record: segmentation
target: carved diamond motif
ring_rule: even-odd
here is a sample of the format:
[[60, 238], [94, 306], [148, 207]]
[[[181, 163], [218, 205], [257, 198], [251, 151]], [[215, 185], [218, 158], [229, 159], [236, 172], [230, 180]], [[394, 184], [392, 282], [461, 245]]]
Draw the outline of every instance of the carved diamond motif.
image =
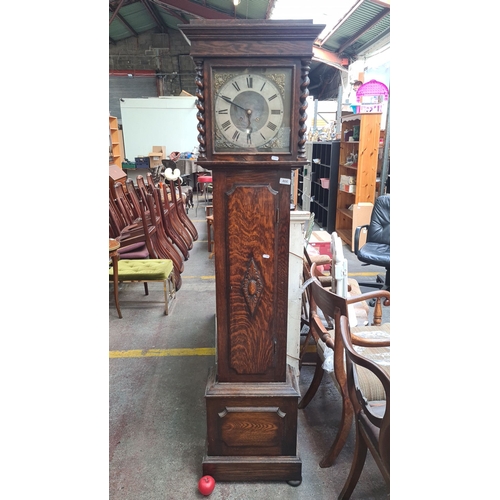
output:
[[263, 286], [262, 278], [253, 258], [252, 258], [244, 277], [242, 284], [242, 290], [247, 304], [250, 310], [253, 315], [262, 294]]

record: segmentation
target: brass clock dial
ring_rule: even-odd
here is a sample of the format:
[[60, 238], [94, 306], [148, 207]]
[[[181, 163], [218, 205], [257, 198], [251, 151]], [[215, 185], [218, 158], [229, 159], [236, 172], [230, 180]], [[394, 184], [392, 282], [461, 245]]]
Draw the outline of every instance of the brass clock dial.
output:
[[214, 84], [213, 105], [215, 127], [214, 152], [288, 152], [290, 148], [291, 82], [291, 70], [287, 68], [272, 68], [264, 69], [248, 68], [240, 69], [235, 68], [228, 70], [214, 70], [213, 77]]

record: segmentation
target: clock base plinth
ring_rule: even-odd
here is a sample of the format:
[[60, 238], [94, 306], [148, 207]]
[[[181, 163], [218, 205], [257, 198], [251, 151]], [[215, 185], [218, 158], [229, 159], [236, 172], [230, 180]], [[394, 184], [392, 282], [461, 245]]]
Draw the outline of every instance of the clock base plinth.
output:
[[212, 476], [217, 481], [239, 482], [262, 481], [286, 481], [292, 486], [297, 486], [301, 484], [302, 478], [302, 463], [300, 457], [288, 457], [284, 456], [276, 457], [247, 457], [245, 456], [235, 457], [208, 456], [204, 457], [202, 466], [203, 474]]
[[302, 480], [302, 463], [297, 453], [297, 420], [299, 392], [293, 367], [288, 366], [286, 382], [252, 383], [216, 382], [214, 369], [209, 375], [205, 395], [207, 411], [207, 450], [203, 462], [203, 474], [211, 476], [220, 481], [290, 481], [294, 483]]

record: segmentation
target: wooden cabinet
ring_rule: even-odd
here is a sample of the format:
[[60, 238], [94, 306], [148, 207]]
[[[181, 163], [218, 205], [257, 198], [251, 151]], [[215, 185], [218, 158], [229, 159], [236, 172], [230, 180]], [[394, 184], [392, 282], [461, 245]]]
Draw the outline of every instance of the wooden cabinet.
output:
[[109, 116], [109, 165], [117, 165], [121, 170], [123, 159], [123, 152], [121, 132], [118, 126], [118, 119], [115, 117]]
[[345, 243], [354, 251], [354, 231], [357, 226], [369, 223], [372, 208], [375, 200], [376, 190], [380, 129], [381, 113], [368, 113], [366, 114], [355, 114], [342, 117], [342, 123], [338, 177], [336, 226], [335, 230]]
[[315, 222], [329, 233], [335, 232], [336, 220], [337, 186], [340, 143], [338, 140], [331, 142], [312, 142], [310, 150], [310, 200], [309, 211], [315, 214]]

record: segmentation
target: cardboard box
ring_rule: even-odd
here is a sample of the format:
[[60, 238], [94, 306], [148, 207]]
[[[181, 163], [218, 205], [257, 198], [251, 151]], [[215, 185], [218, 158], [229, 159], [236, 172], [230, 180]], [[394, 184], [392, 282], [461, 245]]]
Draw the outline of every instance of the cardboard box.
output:
[[356, 183], [356, 178], [353, 176], [341, 175], [340, 178], [340, 184], [344, 184], [353, 185]]
[[[316, 248], [321, 255], [327, 255], [332, 259], [331, 244], [331, 235], [326, 231], [313, 231], [309, 240], [309, 245]], [[324, 265], [325, 270], [329, 270], [331, 265]]]
[[356, 189], [356, 185], [352, 184], [339, 184], [339, 190], [342, 191], [349, 193], [355, 193]]
[[149, 160], [149, 168], [154, 168], [162, 165], [162, 153], [160, 152], [152, 152], [148, 154]]
[[[167, 155], [166, 148], [165, 146], [153, 146], [152, 151], [154, 153], [160, 153], [161, 159], [167, 159]], [[152, 154], [151, 152], [150, 155]]]

